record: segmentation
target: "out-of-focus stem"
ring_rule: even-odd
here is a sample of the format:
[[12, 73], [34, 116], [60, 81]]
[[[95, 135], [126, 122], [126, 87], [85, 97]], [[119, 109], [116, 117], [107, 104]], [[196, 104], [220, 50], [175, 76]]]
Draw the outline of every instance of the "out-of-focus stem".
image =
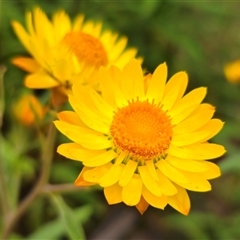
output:
[[56, 130], [53, 124], [51, 123], [49, 127], [47, 138], [43, 147], [42, 158], [42, 167], [40, 176], [37, 183], [36, 184], [32, 190], [27, 196], [19, 205], [15, 212], [12, 213], [8, 216], [5, 229], [3, 229], [2, 239], [7, 239], [12, 230], [16, 223], [26, 210], [28, 207], [37, 196], [41, 193], [43, 188], [47, 183], [49, 176], [53, 155], [53, 151], [56, 133]]
[[85, 190], [87, 189], [84, 187], [79, 187], [75, 186], [72, 184], [58, 184], [54, 185], [48, 184], [42, 189], [43, 193], [64, 193], [77, 191], [82, 190], [80, 191]]
[[4, 92], [4, 88], [3, 77], [6, 70], [7, 69], [3, 66], [0, 66], [0, 202], [1, 207], [3, 214], [3, 219], [6, 219], [7, 214], [9, 210], [8, 197], [6, 183], [6, 179], [4, 178], [4, 174], [3, 159], [1, 156], [3, 156], [3, 150], [4, 152], [2, 141], [3, 143], [3, 138], [1, 130], [3, 122], [3, 117], [5, 106]]

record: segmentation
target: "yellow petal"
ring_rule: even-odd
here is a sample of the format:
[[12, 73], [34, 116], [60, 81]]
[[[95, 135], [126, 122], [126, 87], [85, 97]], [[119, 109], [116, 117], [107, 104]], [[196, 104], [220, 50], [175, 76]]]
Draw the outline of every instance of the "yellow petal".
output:
[[178, 103], [176, 103], [169, 113], [172, 118], [172, 124], [177, 124], [183, 120], [195, 110], [197, 106], [201, 103], [204, 98], [206, 94], [206, 88], [203, 87], [195, 89], [187, 94], [181, 99], [180, 99]]
[[130, 181], [129, 180], [128, 184], [123, 187], [122, 194], [122, 199], [125, 204], [129, 206], [133, 206], [138, 204], [140, 200], [142, 193], [142, 182], [139, 176], [139, 174], [134, 174]]
[[72, 111], [63, 111], [59, 113], [58, 114], [58, 118], [62, 121], [66, 122], [70, 124], [76, 125], [87, 128], [87, 127], [82, 121], [76, 113]]
[[39, 71], [41, 67], [40, 66], [36, 61], [35, 59], [26, 57], [15, 57], [17, 58], [13, 58], [11, 62], [18, 67], [28, 72], [33, 73]]
[[109, 141], [107, 137], [93, 130], [74, 125], [69, 124], [65, 122], [59, 121], [54, 121], [55, 126], [59, 129], [58, 130], [68, 137], [72, 141], [77, 143], [88, 149], [90, 149], [97, 150], [110, 148], [112, 145], [111, 141]]
[[89, 182], [84, 180], [83, 175], [86, 171], [90, 170], [93, 168], [84, 167], [83, 168], [76, 180], [75, 179], [74, 185], [77, 186], [90, 186], [95, 185], [95, 183]]
[[213, 115], [216, 109], [208, 104], [200, 104], [197, 109], [201, 106], [205, 106], [202, 110], [195, 114], [190, 117], [187, 118], [183, 121], [174, 126], [174, 133], [179, 134], [183, 133], [196, 131], [209, 122]]
[[172, 166], [177, 168], [180, 169], [192, 172], [204, 172], [209, 170], [209, 169], [208, 165], [206, 161], [200, 161], [187, 159], [183, 159], [169, 155], [168, 156], [166, 159], [166, 161], [170, 163]]
[[142, 194], [144, 198], [146, 201], [147, 202], [152, 206], [160, 209], [164, 209], [167, 204], [167, 197], [163, 195], [159, 197], [160, 196], [153, 195], [144, 185], [143, 187]]
[[151, 79], [150, 78], [149, 84], [146, 95], [146, 98], [149, 99], [150, 103], [153, 99], [155, 103], [159, 103], [162, 99], [163, 94], [167, 77], [167, 67], [166, 63], [162, 63], [164, 64], [159, 65], [154, 72]]
[[29, 43], [29, 36], [23, 27], [20, 23], [16, 21], [12, 21], [11, 23], [14, 31], [17, 36], [23, 45], [28, 51], [29, 52], [31, 53], [31, 49]]
[[188, 82], [188, 76], [186, 72], [179, 72], [175, 74], [174, 74], [167, 83], [165, 87], [163, 98], [164, 98], [168, 95], [171, 90], [172, 89], [176, 87], [176, 85], [179, 85], [178, 95], [176, 99], [175, 100], [177, 101], [182, 98], [183, 95], [186, 90], [186, 89]]
[[115, 43], [118, 36], [119, 35], [111, 32], [112, 31], [107, 30], [105, 31], [104, 31], [100, 38], [100, 40], [104, 47], [107, 51], [108, 52], [112, 49]]
[[149, 172], [153, 178], [157, 181], [159, 180], [157, 175], [155, 166], [153, 162], [153, 160], [148, 160], [146, 161], [146, 165], [147, 167]]
[[126, 64], [127, 63], [135, 57], [137, 53], [137, 49], [133, 48], [129, 48], [128, 50], [124, 51], [124, 53], [120, 55], [120, 57], [115, 61], [114, 66], [116, 66], [120, 68], [121, 70]]
[[90, 158], [84, 161], [83, 162], [84, 165], [89, 167], [100, 166], [107, 163], [111, 161], [115, 158], [116, 158], [117, 154], [112, 150], [108, 150], [110, 151], [105, 151], [105, 152], [99, 155], [92, 158]]
[[71, 32], [71, 22], [69, 16], [63, 11], [59, 11], [53, 15], [53, 23], [54, 35], [57, 42], [59, 42], [70, 30]]
[[124, 160], [127, 155], [127, 153], [123, 151], [116, 157], [116, 158], [114, 163], [117, 164], [121, 164]]
[[167, 82], [167, 83], [165, 87], [162, 103], [163, 105], [163, 109], [166, 110], [170, 110], [175, 104], [177, 102], [181, 99], [186, 89], [188, 81], [188, 77], [186, 73], [184, 72], [180, 72], [176, 74]]
[[62, 144], [57, 148], [57, 152], [65, 157], [73, 160], [82, 161], [89, 160], [87, 159], [95, 157], [105, 152], [105, 150], [91, 150], [93, 151], [84, 148], [80, 145], [76, 143], [64, 143], [66, 144]]
[[107, 164], [98, 167], [92, 168], [91, 169], [84, 172], [83, 175], [84, 180], [90, 182], [95, 183], [99, 183], [99, 180], [108, 172], [112, 165], [111, 163], [107, 163]]
[[205, 142], [208, 137], [210, 133], [210, 132], [206, 130], [201, 130], [203, 131], [198, 131], [189, 133], [185, 133], [178, 135], [174, 135], [171, 142], [171, 145], [176, 146], [178, 147], [183, 146], [194, 144], [202, 142]]
[[177, 192], [177, 190], [173, 183], [159, 170], [157, 168], [157, 172], [156, 170], [158, 177], [159, 181], [157, 182], [161, 191], [164, 194], [162, 195], [170, 196], [175, 195]]
[[90, 128], [99, 132], [101, 132], [105, 134], [109, 134], [110, 123], [108, 124], [100, 116], [90, 109], [82, 102], [78, 101], [76, 102], [75, 98], [74, 97], [69, 95], [69, 101], [74, 110], [80, 117], [83, 122]]
[[188, 182], [186, 183], [179, 183], [177, 184], [184, 188], [192, 191], [203, 192], [209, 191], [211, 190], [211, 186], [209, 182], [206, 180], [202, 174], [203, 173], [197, 173], [189, 172], [182, 170], [177, 170], [180, 172], [188, 179]]
[[169, 151], [169, 155], [173, 155], [173, 156], [185, 159], [203, 160], [212, 159], [222, 156], [226, 151], [223, 146], [211, 143], [199, 143], [201, 144], [197, 144], [184, 147], [180, 147], [170, 146]]
[[99, 94], [91, 88], [88, 88], [89, 93], [92, 98], [93, 101], [96, 106], [97, 109], [108, 118], [109, 122], [111, 121], [114, 114], [114, 108], [113, 108], [105, 101], [104, 100], [100, 94]]
[[149, 205], [147, 201], [142, 197], [141, 198], [139, 202], [136, 206], [136, 207], [140, 213], [141, 214], [143, 214], [147, 209]]
[[156, 165], [163, 174], [168, 178], [174, 182], [188, 183], [188, 179], [181, 173], [176, 169], [169, 164], [166, 160], [161, 160], [157, 162]]
[[102, 91], [102, 96], [104, 100], [108, 102], [108, 104], [115, 108], [116, 106], [115, 96], [114, 93], [113, 88], [114, 90], [114, 85], [109, 73], [111, 72], [114, 67], [112, 65], [109, 69], [109, 71], [106, 70], [108, 69], [101, 67], [98, 71], [98, 73], [100, 84]]
[[143, 74], [141, 66], [138, 60], [134, 59], [133, 59], [123, 68], [121, 86], [122, 86], [122, 90], [127, 101], [128, 100], [129, 101], [133, 99], [139, 98], [139, 100], [142, 100], [144, 96], [143, 76]]
[[202, 173], [202, 176], [207, 179], [213, 179], [219, 177], [221, 174], [220, 168], [215, 164], [211, 162], [205, 161], [205, 165], [206, 163], [209, 169], [206, 171]]
[[205, 141], [212, 138], [213, 137], [221, 130], [224, 124], [225, 123], [218, 119], [212, 119], [200, 129], [198, 130], [207, 130], [209, 131], [209, 135], [204, 139], [202, 140], [206, 140]]
[[53, 46], [54, 42], [53, 28], [52, 24], [49, 20], [44, 12], [39, 8], [35, 8], [33, 12], [33, 17], [35, 29], [36, 34], [39, 39], [44, 39], [44, 40], [45, 45], [47, 43], [50, 45], [48, 46]]
[[124, 186], [129, 183], [130, 179], [132, 178], [134, 173], [136, 169], [138, 164], [137, 163], [136, 161], [129, 160], [126, 165], [119, 180], [119, 184], [120, 186]]
[[116, 204], [122, 202], [122, 189], [121, 185], [120, 187], [117, 183], [113, 185], [108, 187], [104, 188], [104, 194], [106, 199], [108, 203], [108, 204], [112, 205], [110, 204]]
[[113, 185], [117, 182], [118, 182], [119, 179], [122, 173], [124, 166], [121, 164], [115, 165], [117, 164], [113, 164], [111, 168], [99, 181], [99, 185], [102, 187], [107, 187]]
[[178, 191], [176, 195], [168, 197], [168, 201], [169, 205], [170, 205], [174, 208], [181, 213], [185, 215], [188, 215], [190, 208], [190, 200], [188, 194], [185, 189], [177, 185], [175, 185]]
[[109, 52], [109, 61], [113, 61], [117, 59], [123, 51], [125, 48], [127, 44], [127, 38], [125, 37], [121, 37], [116, 43], [114, 46], [114, 49], [113, 47], [112, 51]]
[[72, 31], [80, 31], [80, 30], [82, 27], [83, 22], [84, 18], [84, 15], [80, 14], [79, 15], [78, 14], [76, 18], [75, 18], [73, 22]]
[[146, 166], [142, 166], [138, 167], [138, 170], [140, 174], [142, 181], [146, 187], [150, 192], [156, 196], [161, 196], [162, 194], [160, 189], [156, 181], [151, 175]]
[[25, 83], [26, 87], [34, 89], [38, 89], [51, 88], [58, 86], [59, 86], [60, 83], [55, 79], [50, 76], [47, 72], [43, 71], [40, 71], [30, 74], [29, 73], [25, 79]]

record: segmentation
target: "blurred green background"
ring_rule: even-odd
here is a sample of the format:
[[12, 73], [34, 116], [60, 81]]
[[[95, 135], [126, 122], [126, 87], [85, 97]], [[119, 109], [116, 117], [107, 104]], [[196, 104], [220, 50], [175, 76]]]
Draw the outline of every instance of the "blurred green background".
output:
[[[126, 207], [122, 204], [114, 206], [108, 206], [102, 192], [95, 188], [64, 194], [63, 198], [59, 196], [49, 197], [44, 195], [35, 200], [16, 226], [12, 235], [11, 239], [76, 239], [76, 236], [84, 236], [88, 239], [198, 239], [240, 239], [240, 106], [240, 86], [228, 83], [223, 73], [223, 68], [226, 63], [240, 58], [240, 1], [231, 1], [122, 1], [40, 0], [25, 1], [21, 0], [0, 0], [0, 65], [4, 65], [8, 68], [4, 78], [5, 92], [5, 103], [4, 122], [2, 131], [5, 139], [0, 142], [3, 157], [5, 161], [5, 173], [8, 177], [8, 182], [11, 193], [11, 206], [16, 207], [16, 199], [21, 200], [34, 185], [39, 175], [40, 168], [38, 142], [35, 131], [20, 127], [13, 118], [11, 109], [18, 97], [26, 90], [23, 84], [24, 72], [11, 65], [10, 59], [15, 56], [28, 54], [13, 33], [10, 23], [14, 19], [25, 25], [25, 12], [38, 5], [51, 17], [52, 13], [60, 9], [65, 9], [72, 19], [79, 13], [85, 14], [87, 19], [103, 21], [105, 27], [128, 37], [130, 46], [138, 48], [139, 52], [138, 56], [144, 56], [144, 68], [151, 72], [161, 63], [167, 61], [170, 76], [179, 71], [187, 71], [190, 80], [188, 91], [196, 87], [208, 86], [208, 94], [205, 101], [216, 106], [216, 117], [221, 118], [225, 123], [224, 129], [212, 141], [222, 144], [226, 147], [227, 153], [220, 159], [215, 160], [221, 168], [223, 174], [220, 178], [211, 181], [214, 190], [207, 193], [197, 193], [189, 192], [192, 205], [189, 216], [183, 216], [167, 206], [164, 212], [150, 207], [142, 217], [135, 208]], [[81, 168], [80, 163], [67, 160], [55, 153], [51, 172], [50, 183], [73, 183]], [[34, 91], [43, 102], [46, 94], [44, 91]], [[57, 139], [56, 146], [66, 140], [59, 134]], [[18, 188], [20, 193], [15, 193]]]

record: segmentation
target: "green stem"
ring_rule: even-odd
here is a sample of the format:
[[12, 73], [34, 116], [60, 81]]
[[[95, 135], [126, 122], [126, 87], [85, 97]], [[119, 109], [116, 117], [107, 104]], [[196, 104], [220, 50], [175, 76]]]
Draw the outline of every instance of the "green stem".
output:
[[2, 239], [7, 239], [13, 228], [19, 219], [21, 217], [28, 207], [42, 191], [43, 187], [47, 184], [50, 172], [51, 165], [53, 156], [53, 151], [55, 140], [56, 133], [56, 129], [53, 124], [54, 123], [51, 123], [49, 129], [47, 137], [45, 144], [43, 148], [42, 159], [42, 167], [41, 174], [35, 186], [29, 194], [19, 205], [15, 212], [9, 214], [6, 223], [5, 229], [3, 230]]
[[4, 175], [3, 157], [2, 159], [4, 148], [3, 150], [3, 145], [2, 143], [4, 139], [3, 138], [1, 130], [3, 122], [3, 116], [5, 107], [4, 90], [4, 86], [3, 79], [6, 69], [4, 66], [0, 66], [0, 203], [3, 215], [3, 219], [6, 219], [7, 214], [9, 211], [9, 205], [8, 196], [7, 191], [8, 193], [7, 186], [5, 177], [4, 179], [5, 173]]

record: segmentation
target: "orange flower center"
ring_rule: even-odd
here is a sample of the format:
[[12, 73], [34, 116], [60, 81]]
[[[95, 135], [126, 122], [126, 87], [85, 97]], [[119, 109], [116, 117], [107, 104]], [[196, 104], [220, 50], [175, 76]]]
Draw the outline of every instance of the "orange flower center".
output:
[[108, 61], [106, 52], [102, 44], [99, 40], [92, 36], [88, 34], [80, 32], [70, 32], [65, 35], [65, 36], [62, 41], [69, 49], [69, 50], [75, 54], [79, 61], [84, 61], [88, 64], [98, 67], [107, 65]]
[[147, 101], [141, 102], [137, 100], [137, 101], [129, 103], [129, 105], [120, 109], [116, 112], [111, 125], [110, 131], [114, 142], [116, 146], [130, 153], [133, 157], [142, 158], [146, 160], [152, 158], [163, 155], [169, 147], [172, 137], [172, 127], [169, 116], [162, 110], [160, 106], [157, 106], [152, 103], [152, 104]]

